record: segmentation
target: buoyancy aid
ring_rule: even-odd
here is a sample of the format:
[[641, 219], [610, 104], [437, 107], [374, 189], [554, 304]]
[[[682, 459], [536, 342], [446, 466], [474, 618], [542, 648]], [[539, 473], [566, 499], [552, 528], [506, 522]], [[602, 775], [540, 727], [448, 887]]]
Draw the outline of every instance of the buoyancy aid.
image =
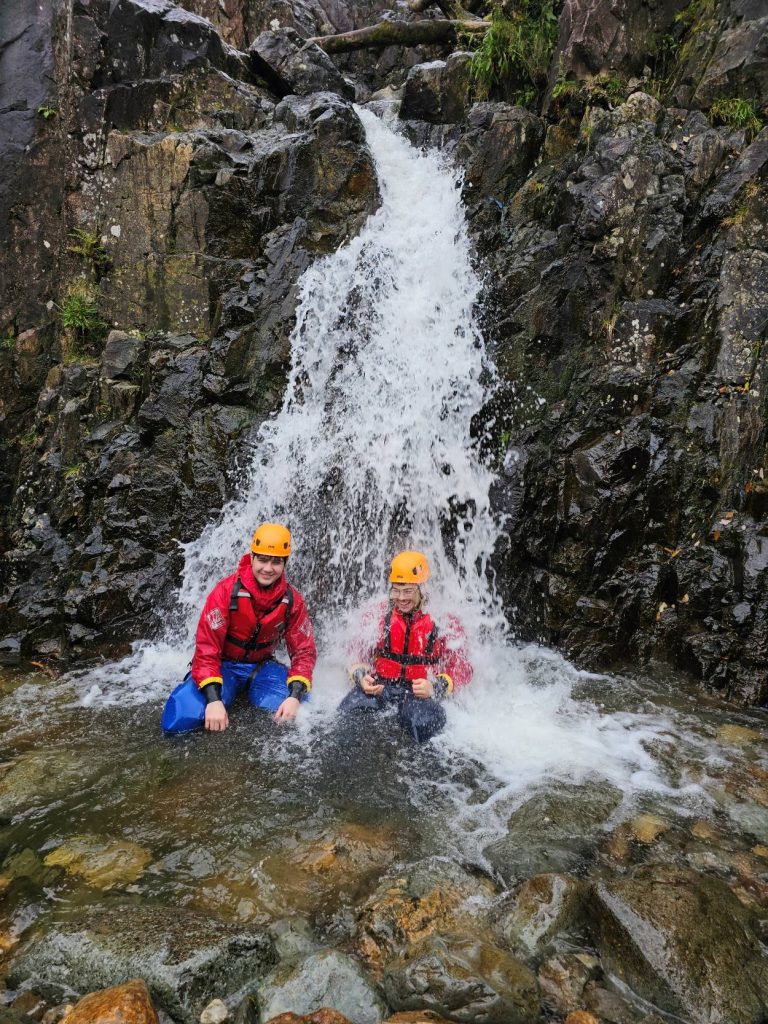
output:
[[379, 678], [404, 683], [426, 678], [430, 669], [435, 669], [439, 664], [442, 652], [438, 647], [439, 630], [431, 616], [418, 610], [407, 615], [391, 607], [384, 617], [374, 655], [374, 672]]

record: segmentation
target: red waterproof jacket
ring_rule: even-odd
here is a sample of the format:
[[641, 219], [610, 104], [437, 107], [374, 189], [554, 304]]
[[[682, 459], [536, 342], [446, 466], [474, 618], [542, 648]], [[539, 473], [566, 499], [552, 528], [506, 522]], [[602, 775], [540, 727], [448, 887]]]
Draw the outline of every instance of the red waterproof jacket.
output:
[[191, 669], [193, 679], [199, 687], [222, 681], [221, 661], [245, 661], [255, 663], [269, 659], [283, 638], [290, 658], [288, 685], [294, 680], [302, 681], [309, 691], [317, 655], [311, 621], [301, 594], [288, 583], [284, 573], [272, 587], [265, 589], [258, 586], [253, 575], [250, 555], [245, 555], [240, 561], [237, 572], [219, 582], [207, 597], [197, 628], [195, 648]]
[[459, 621], [453, 616], [448, 616], [442, 626], [438, 626], [430, 614], [419, 610], [406, 616], [393, 607], [388, 607], [382, 616], [379, 624], [375, 648], [363, 653], [363, 659], [373, 667], [374, 675], [381, 679], [405, 684], [418, 679], [429, 678], [444, 682], [447, 692], [452, 692], [455, 686], [464, 686], [471, 681], [473, 670], [468, 658], [464, 631]]

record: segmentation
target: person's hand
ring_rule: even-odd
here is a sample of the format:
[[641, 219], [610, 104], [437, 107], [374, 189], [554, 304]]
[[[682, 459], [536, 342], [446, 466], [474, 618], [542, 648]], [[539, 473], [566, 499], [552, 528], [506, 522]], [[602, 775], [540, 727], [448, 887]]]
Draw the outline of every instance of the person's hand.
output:
[[372, 696], [378, 696], [384, 691], [384, 684], [377, 684], [374, 677], [370, 674], [366, 674], [361, 679], [360, 684], [362, 691], [366, 694]]
[[434, 689], [433, 685], [427, 678], [414, 680], [412, 683], [411, 689], [414, 696], [420, 699], [426, 699], [434, 697]]
[[296, 698], [292, 697], [288, 697], [280, 704], [273, 717], [276, 722], [288, 722], [294, 719], [298, 712], [300, 705], [300, 701]]
[[204, 726], [206, 730], [213, 731], [223, 731], [227, 729], [229, 724], [228, 716], [226, 708], [223, 702], [219, 700], [206, 704]]

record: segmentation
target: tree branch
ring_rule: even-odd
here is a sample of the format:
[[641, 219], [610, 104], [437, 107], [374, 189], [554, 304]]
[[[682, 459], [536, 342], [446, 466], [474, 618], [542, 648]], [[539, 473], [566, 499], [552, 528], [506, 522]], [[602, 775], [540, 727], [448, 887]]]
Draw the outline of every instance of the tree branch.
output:
[[458, 33], [484, 33], [488, 28], [490, 23], [475, 19], [463, 20], [440, 20], [405, 22], [384, 20], [375, 25], [338, 34], [311, 38], [306, 42], [318, 44], [326, 53], [338, 53], [363, 48], [384, 48], [391, 45], [412, 46], [421, 44], [448, 43], [455, 42]]

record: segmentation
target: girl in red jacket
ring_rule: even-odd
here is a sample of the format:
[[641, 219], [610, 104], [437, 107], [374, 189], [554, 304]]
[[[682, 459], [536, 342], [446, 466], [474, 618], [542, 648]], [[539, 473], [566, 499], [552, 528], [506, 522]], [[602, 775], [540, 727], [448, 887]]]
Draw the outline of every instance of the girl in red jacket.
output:
[[[236, 572], [218, 583], [207, 598], [197, 627], [195, 649], [190, 672], [170, 696], [162, 716], [162, 728], [168, 732], [183, 732], [203, 726], [210, 731], [221, 731], [229, 727], [228, 709], [237, 693], [247, 687], [249, 699], [253, 705], [274, 711], [276, 721], [292, 720], [311, 688], [312, 673], [317, 657], [312, 626], [303, 598], [285, 579], [285, 566], [291, 551], [291, 535], [287, 528], [278, 524], [264, 523], [254, 532], [250, 554], [242, 557]], [[285, 642], [290, 660], [290, 669], [271, 659], [280, 641]]]
[[427, 559], [422, 552], [406, 551], [396, 556], [391, 563], [389, 607], [382, 606], [375, 647], [363, 653], [364, 663], [355, 665], [350, 670], [350, 678], [355, 688], [342, 702], [339, 709], [342, 713], [379, 711], [392, 706], [397, 708], [401, 725], [419, 742], [424, 742], [440, 731], [445, 723], [445, 712], [440, 701], [471, 680], [472, 668], [467, 656], [463, 629], [457, 619], [450, 615], [440, 627], [423, 608], [422, 586], [430, 576]]

